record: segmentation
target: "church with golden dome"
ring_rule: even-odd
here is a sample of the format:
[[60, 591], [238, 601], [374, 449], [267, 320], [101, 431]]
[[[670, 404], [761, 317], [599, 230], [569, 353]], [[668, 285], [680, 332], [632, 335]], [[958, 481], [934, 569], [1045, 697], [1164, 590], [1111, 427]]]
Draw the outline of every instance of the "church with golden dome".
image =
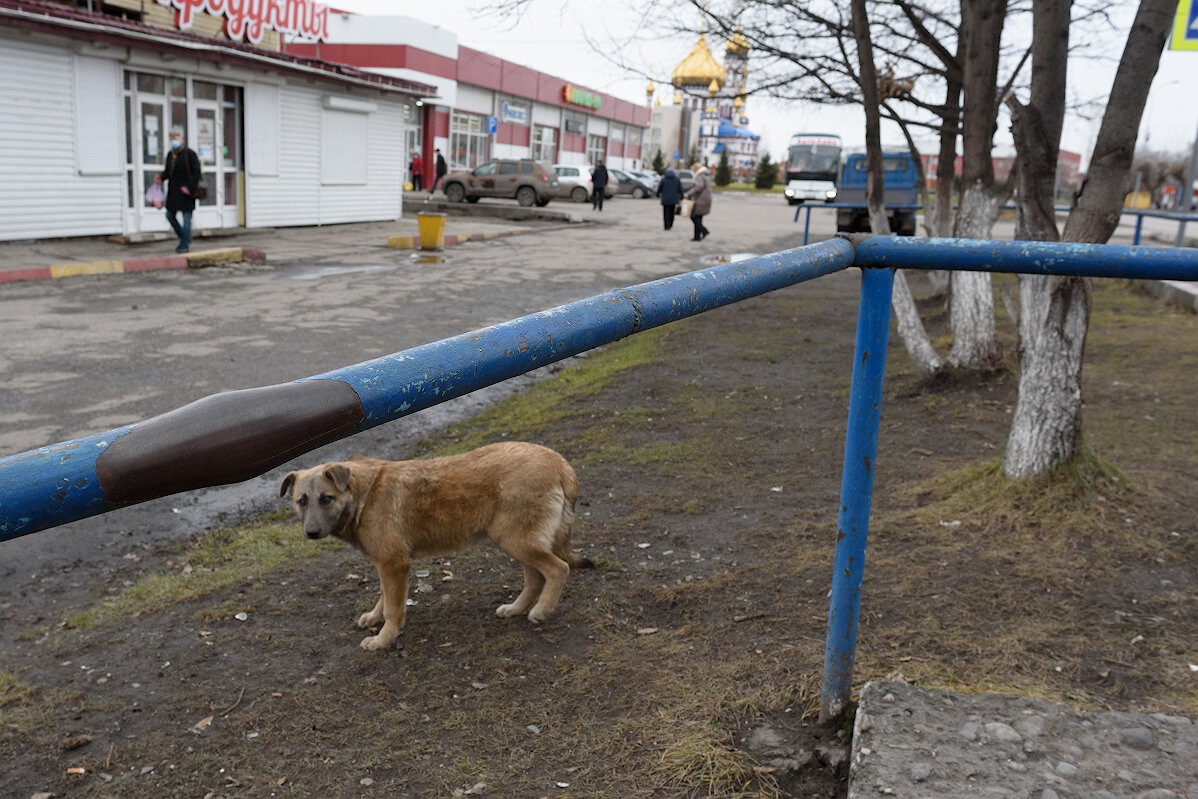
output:
[[646, 89], [646, 99], [651, 108], [651, 122], [645, 150], [647, 162], [660, 149], [664, 162], [674, 166], [690, 166], [692, 155], [713, 169], [723, 153], [727, 152], [735, 180], [751, 179], [757, 167], [760, 137], [749, 129], [745, 106], [748, 71], [749, 43], [740, 28], [724, 43], [724, 61], [720, 64], [707, 43], [707, 33], [701, 33], [688, 54], [671, 72], [671, 93], [664, 104], [652, 82]]

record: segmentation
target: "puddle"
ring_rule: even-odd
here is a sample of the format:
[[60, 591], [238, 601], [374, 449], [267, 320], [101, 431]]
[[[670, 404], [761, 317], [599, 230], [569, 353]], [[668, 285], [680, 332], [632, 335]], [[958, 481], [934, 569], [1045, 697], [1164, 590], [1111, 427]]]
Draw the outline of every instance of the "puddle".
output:
[[450, 259], [442, 253], [436, 252], [414, 252], [409, 255], [409, 262], [415, 264], [442, 264], [449, 263]]
[[758, 257], [760, 255], [756, 253], [733, 253], [731, 254], [711, 254], [700, 257], [699, 261], [704, 266], [715, 266], [724, 264], [733, 263]]
[[366, 273], [393, 270], [397, 265], [348, 265], [344, 266], [324, 266], [298, 270], [287, 274], [285, 279], [296, 280], [318, 280], [323, 278], [355, 273]]

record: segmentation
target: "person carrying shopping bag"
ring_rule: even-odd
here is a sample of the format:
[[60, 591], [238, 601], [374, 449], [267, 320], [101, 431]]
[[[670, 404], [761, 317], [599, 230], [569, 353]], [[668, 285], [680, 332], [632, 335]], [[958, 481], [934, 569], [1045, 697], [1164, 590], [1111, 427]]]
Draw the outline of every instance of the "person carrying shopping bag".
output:
[[685, 197], [694, 201], [690, 216], [694, 230], [694, 235], [692, 241], [700, 241], [710, 233], [703, 223], [703, 217], [710, 212], [713, 198], [712, 184], [708, 168], [704, 165], [697, 163], [692, 166], [695, 174], [694, 184], [690, 190], [686, 192]]

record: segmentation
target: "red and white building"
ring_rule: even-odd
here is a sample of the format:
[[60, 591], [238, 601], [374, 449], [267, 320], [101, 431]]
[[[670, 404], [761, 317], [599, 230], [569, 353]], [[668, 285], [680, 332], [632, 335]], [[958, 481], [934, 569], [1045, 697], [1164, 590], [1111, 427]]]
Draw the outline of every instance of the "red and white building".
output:
[[199, 0], [0, 0], [0, 240], [148, 233], [170, 230], [163, 211], [146, 200], [146, 191], [163, 167], [171, 127], [183, 128], [187, 145], [199, 156], [210, 192], [197, 206], [193, 222], [199, 229], [312, 225], [399, 219], [412, 151], [421, 151], [431, 176], [433, 148], [440, 148], [452, 166], [469, 167], [493, 157], [533, 155], [547, 163], [580, 163], [606, 157], [614, 165], [639, 164], [647, 109], [460, 45], [453, 33], [409, 18], [346, 15], [314, 0], [263, 0], [257, 3]]
[[437, 97], [422, 102], [418, 114], [407, 121], [404, 152], [419, 151], [424, 159], [424, 176], [432, 175], [433, 150], [440, 148], [450, 168], [470, 168], [497, 157], [533, 157], [547, 164], [594, 164], [599, 158], [618, 168], [639, 166], [650, 109], [459, 44], [455, 33], [418, 20], [399, 16], [369, 16], [335, 12], [329, 16], [325, 41], [284, 44], [288, 53], [348, 64], [359, 69], [436, 86]]

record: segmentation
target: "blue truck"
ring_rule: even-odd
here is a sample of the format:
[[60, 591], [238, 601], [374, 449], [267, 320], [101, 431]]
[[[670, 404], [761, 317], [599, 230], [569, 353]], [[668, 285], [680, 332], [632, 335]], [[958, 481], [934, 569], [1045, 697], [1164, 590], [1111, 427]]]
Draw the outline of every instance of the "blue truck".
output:
[[[909, 152], [883, 152], [884, 199], [892, 232], [906, 236], [915, 235], [919, 186], [915, 161]], [[853, 153], [846, 157], [841, 171], [836, 197], [837, 204], [860, 205], [860, 208], [837, 208], [837, 230], [843, 232], [869, 232], [870, 226], [865, 196], [867, 181], [865, 153]]]

